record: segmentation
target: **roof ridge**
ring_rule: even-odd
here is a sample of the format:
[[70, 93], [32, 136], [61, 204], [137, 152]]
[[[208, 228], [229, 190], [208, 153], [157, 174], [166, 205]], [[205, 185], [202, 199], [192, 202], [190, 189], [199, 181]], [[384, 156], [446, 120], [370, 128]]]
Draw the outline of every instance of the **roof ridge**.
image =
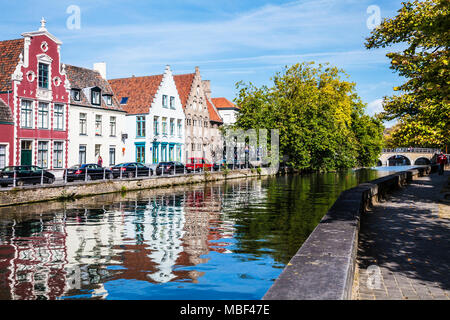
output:
[[136, 79], [148, 78], [155, 77], [164, 76], [164, 74], [159, 74], [155, 75], [139, 76], [126, 77], [110, 79], [107, 80], [109, 81], [121, 80]]
[[187, 73], [185, 74], [175, 74], [172, 76], [177, 76], [190, 75], [194, 75], [197, 73]]
[[15, 39], [3, 40], [0, 40], [0, 43], [7, 42], [11, 42], [15, 41], [19, 42], [17, 41], [22, 41], [25, 39], [23, 38], [19, 38]]

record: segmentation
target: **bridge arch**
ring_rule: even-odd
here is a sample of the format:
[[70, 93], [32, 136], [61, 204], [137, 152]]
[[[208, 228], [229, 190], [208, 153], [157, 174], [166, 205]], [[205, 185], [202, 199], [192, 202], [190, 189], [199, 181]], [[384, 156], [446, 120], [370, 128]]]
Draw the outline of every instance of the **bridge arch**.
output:
[[[432, 164], [433, 159], [440, 151], [439, 149], [421, 148], [398, 148], [394, 149], [383, 149], [382, 153], [379, 159], [382, 163], [383, 166], [388, 166], [390, 162], [394, 162], [395, 158], [391, 157], [402, 156], [408, 159], [411, 165], [419, 165], [415, 163], [419, 158], [423, 158], [428, 159]], [[417, 163], [429, 163], [425, 160], [421, 160]], [[399, 163], [401, 158], [397, 158], [398, 161], [395, 162]], [[405, 162], [408, 163], [408, 161]]]
[[388, 166], [394, 166], [407, 165], [411, 165], [412, 163], [410, 159], [404, 155], [392, 155], [392, 156], [388, 158], [387, 163], [388, 161]]
[[420, 157], [415, 160], [414, 165], [430, 165], [431, 163], [430, 159], [429, 159], [425, 157]]

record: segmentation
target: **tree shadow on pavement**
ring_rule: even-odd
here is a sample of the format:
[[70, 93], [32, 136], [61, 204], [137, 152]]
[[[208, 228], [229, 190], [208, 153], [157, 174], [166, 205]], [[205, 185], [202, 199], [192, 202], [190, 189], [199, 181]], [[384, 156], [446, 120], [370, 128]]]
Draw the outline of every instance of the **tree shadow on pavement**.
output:
[[431, 176], [430, 181], [424, 180], [416, 181], [404, 189], [396, 191], [387, 201], [376, 206], [361, 216], [360, 236], [358, 254], [359, 267], [364, 270], [370, 265], [374, 264], [387, 269], [391, 272], [421, 282], [431, 282], [446, 290], [450, 290], [450, 219], [440, 219], [437, 211], [439, 194], [442, 187], [439, 176]]

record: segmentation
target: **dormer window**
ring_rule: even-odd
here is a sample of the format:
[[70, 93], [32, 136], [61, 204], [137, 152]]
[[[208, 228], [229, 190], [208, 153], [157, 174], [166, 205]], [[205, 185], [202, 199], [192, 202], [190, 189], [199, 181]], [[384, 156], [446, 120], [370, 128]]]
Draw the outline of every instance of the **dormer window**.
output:
[[49, 64], [39, 63], [38, 68], [38, 82], [39, 88], [48, 89], [49, 87]]
[[91, 103], [94, 105], [101, 105], [100, 97], [101, 95], [101, 90], [98, 88], [94, 88], [92, 89], [91, 90]]
[[75, 101], [79, 101], [81, 100], [81, 96], [80, 91], [79, 89], [72, 89], [71, 92], [72, 99]]
[[111, 106], [112, 104], [112, 96], [110, 95], [104, 95], [104, 97], [106, 105]]

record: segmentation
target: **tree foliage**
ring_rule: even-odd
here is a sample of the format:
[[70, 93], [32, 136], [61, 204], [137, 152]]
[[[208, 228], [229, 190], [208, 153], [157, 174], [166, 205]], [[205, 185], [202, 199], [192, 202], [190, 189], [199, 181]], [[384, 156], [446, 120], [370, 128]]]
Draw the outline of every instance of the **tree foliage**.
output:
[[393, 89], [402, 94], [384, 98], [384, 110], [381, 114], [381, 118], [385, 120], [398, 119], [400, 126], [393, 132], [391, 137], [398, 146], [439, 146], [448, 145], [450, 141], [450, 119], [449, 88], [450, 80], [449, 73], [450, 13], [450, 1], [445, 0], [406, 1], [393, 19], [384, 19], [379, 27], [373, 30], [371, 36], [366, 41], [366, 47], [370, 49], [390, 46], [399, 43], [406, 44], [406, 50], [387, 54], [391, 61], [391, 68], [401, 76], [407, 79], [406, 83]]
[[239, 94], [234, 102], [241, 107], [235, 126], [244, 129], [280, 129], [280, 154], [288, 158], [288, 164], [297, 169], [304, 170], [322, 171], [333, 170], [358, 166], [368, 166], [374, 164], [382, 148], [382, 135], [383, 127], [381, 122], [364, 114], [365, 106], [360, 100], [354, 91], [355, 84], [341, 79], [343, 71], [327, 65], [314, 65], [314, 63], [303, 63], [287, 67], [273, 77], [273, 87], [263, 86], [259, 88], [251, 84], [237, 83]]

